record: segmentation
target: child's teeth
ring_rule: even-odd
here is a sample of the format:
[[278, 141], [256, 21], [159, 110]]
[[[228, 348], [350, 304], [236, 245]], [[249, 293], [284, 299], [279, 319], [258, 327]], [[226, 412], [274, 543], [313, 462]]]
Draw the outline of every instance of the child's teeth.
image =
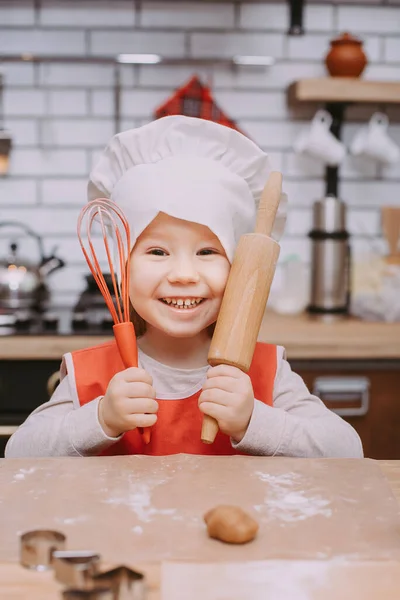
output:
[[176, 306], [183, 309], [195, 306], [201, 302], [202, 298], [189, 299], [189, 298], [185, 299], [179, 298], [177, 299], [173, 298], [167, 297], [163, 299], [167, 304], [171, 305]]

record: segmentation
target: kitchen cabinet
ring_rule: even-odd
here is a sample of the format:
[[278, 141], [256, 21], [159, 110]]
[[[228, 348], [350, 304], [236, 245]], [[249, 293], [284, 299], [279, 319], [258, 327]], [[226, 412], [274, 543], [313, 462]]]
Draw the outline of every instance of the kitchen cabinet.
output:
[[2, 360], [0, 364], [0, 458], [4, 456], [5, 446], [13, 430], [24, 421], [29, 414], [37, 407], [49, 399], [49, 391], [55, 387], [60, 366], [60, 360]]
[[[400, 459], [400, 361], [290, 361], [292, 367], [304, 380], [310, 391], [314, 391], [318, 379], [330, 377], [337, 380], [342, 390], [332, 403], [328, 395], [319, 394], [321, 398], [329, 408], [340, 413], [344, 409], [355, 416], [343, 416], [343, 418], [353, 426], [360, 435], [366, 457], [377, 459]], [[353, 394], [351, 388], [346, 392], [346, 380], [353, 377], [361, 378], [369, 384], [365, 403], [361, 401], [360, 394]]]

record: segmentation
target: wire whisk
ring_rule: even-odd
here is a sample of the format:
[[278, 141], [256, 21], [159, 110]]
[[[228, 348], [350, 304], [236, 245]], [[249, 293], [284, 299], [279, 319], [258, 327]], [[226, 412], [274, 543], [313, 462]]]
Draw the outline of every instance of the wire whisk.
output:
[[[87, 263], [110, 312], [114, 323], [113, 328], [114, 337], [125, 368], [138, 367], [138, 357], [136, 336], [133, 324], [130, 319], [130, 301], [129, 297], [130, 277], [130, 261], [131, 241], [129, 224], [122, 210], [112, 200], [101, 198], [89, 202], [84, 206], [79, 215], [77, 227], [78, 238]], [[113, 295], [106, 282], [96, 251], [93, 241], [95, 224], [100, 226], [100, 230], [102, 237], [112, 283]], [[145, 443], [150, 442], [150, 428], [140, 429]]]

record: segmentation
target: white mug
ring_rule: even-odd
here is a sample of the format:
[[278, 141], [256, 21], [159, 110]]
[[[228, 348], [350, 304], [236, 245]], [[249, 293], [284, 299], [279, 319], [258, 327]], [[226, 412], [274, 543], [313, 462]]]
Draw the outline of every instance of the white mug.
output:
[[362, 128], [357, 132], [352, 141], [350, 147], [350, 151], [354, 156], [364, 155], [387, 165], [395, 164], [400, 159], [400, 149], [388, 135], [387, 131], [389, 123], [388, 118], [385, 114], [376, 111], [372, 116], [369, 122], [368, 126]]
[[330, 129], [332, 122], [332, 117], [328, 111], [322, 109], [317, 111], [312, 120], [309, 130], [302, 132], [293, 145], [295, 152], [300, 153], [304, 153], [321, 160], [330, 166], [337, 166], [342, 162], [346, 154], [346, 149], [343, 143], [338, 140], [332, 133]]

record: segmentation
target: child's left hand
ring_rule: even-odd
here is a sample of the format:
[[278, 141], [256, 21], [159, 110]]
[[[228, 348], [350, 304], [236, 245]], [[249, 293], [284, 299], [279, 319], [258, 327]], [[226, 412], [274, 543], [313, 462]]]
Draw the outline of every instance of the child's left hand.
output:
[[199, 407], [202, 412], [216, 419], [221, 431], [231, 437], [236, 442], [240, 442], [246, 433], [254, 407], [254, 394], [250, 377], [237, 368], [229, 365], [219, 365], [208, 369], [207, 378], [199, 398]]

